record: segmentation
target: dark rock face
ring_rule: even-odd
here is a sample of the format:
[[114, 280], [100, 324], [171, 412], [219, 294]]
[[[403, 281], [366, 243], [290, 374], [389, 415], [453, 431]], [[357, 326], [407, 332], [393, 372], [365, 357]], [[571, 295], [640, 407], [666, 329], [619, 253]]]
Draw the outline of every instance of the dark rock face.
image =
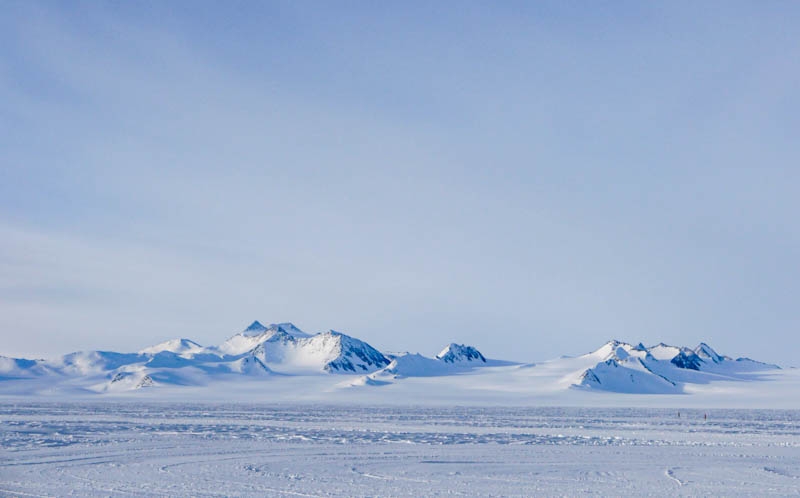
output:
[[687, 353], [682, 351], [671, 360], [672, 364], [680, 368], [686, 369], [697, 370], [699, 371], [703, 361], [700, 357], [693, 353]]

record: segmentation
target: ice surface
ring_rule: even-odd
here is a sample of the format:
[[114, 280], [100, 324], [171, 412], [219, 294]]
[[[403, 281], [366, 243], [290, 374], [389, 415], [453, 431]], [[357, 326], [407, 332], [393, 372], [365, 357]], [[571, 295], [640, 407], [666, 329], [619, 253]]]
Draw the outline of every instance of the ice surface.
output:
[[787, 496], [800, 494], [800, 411], [593, 408], [420, 408], [376, 406], [142, 403], [138, 402], [94, 403], [0, 403], [0, 495], [9, 496], [349, 496], [580, 496]]

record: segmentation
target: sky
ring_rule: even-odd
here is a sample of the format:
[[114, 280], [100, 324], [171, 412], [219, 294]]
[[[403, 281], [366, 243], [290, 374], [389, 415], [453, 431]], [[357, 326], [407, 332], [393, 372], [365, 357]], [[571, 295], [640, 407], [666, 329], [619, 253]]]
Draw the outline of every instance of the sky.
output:
[[531, 362], [593, 350], [609, 339], [693, 346], [704, 340], [723, 353], [800, 366], [800, 70], [800, 4], [793, 2], [179, 2], [41, 2], [5, 1], [0, 32], [0, 355], [38, 358], [86, 349], [133, 351], [176, 336], [216, 345], [257, 319], [265, 323], [290, 321], [310, 333], [335, 328], [385, 350], [434, 354], [450, 342], [473, 344], [489, 357]]

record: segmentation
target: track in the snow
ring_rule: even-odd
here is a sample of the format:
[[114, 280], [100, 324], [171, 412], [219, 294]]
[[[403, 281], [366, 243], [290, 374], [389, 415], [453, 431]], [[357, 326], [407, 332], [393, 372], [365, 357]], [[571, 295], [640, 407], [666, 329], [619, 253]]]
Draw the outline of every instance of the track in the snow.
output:
[[684, 412], [680, 420], [671, 411], [610, 409], [409, 409], [391, 408], [281, 407], [222, 405], [46, 404], [0, 405], [0, 494], [14, 496], [332, 496], [421, 496], [447, 494], [458, 496], [603, 495], [737, 495], [782, 496], [800, 493], [800, 413], [787, 411], [716, 411], [704, 422], [702, 413]]

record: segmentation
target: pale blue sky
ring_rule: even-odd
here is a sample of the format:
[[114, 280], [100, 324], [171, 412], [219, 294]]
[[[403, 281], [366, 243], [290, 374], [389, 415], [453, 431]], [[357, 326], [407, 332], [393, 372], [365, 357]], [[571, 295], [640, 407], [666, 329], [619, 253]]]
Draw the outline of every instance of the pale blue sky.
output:
[[793, 2], [430, 2], [282, 2], [10, 2], [3, 3], [0, 35], [0, 355], [46, 356], [86, 348], [134, 350], [177, 335], [213, 345], [257, 319], [265, 322], [292, 321], [307, 331], [340, 329], [383, 349], [434, 353], [451, 340], [473, 344], [488, 356], [527, 361], [585, 352], [610, 339], [692, 345], [705, 340], [724, 353], [791, 363], [800, 347], [800, 4]]

